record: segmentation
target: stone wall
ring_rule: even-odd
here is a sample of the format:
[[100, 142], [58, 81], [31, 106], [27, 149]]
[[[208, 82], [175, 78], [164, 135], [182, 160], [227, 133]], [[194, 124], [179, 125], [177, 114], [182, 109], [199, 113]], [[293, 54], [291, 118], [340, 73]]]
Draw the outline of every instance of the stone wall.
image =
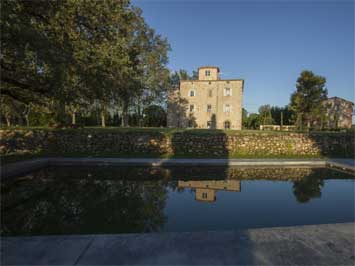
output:
[[151, 157], [160, 155], [188, 157], [217, 157], [224, 158], [229, 156], [234, 157], [278, 157], [320, 156], [343, 157], [354, 157], [355, 138], [354, 134], [346, 133], [317, 133], [265, 132], [243, 132], [227, 135], [222, 131], [211, 132], [185, 131], [175, 133], [155, 130], [137, 131], [133, 130], [127, 131], [121, 130], [93, 129], [48, 130], [40, 129], [30, 130], [0, 130], [0, 154], [40, 153], [58, 156], [62, 155], [111, 156], [122, 156], [132, 154]]
[[256, 132], [254, 133], [247, 133], [232, 135], [221, 134], [200, 136], [183, 133], [175, 134], [172, 139], [172, 147], [176, 154], [195, 154], [221, 156], [233, 155], [238, 156], [273, 156], [278, 155], [289, 156], [315, 156], [319, 155], [338, 156], [343, 156], [350, 157], [354, 156], [354, 151], [355, 139], [353, 134], [339, 133], [292, 133], [282, 132], [278, 133], [270, 132]]

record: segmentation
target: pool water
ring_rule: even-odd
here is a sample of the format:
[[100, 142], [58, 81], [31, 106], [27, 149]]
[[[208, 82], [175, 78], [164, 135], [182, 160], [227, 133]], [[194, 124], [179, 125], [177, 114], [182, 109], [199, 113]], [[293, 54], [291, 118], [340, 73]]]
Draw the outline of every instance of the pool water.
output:
[[113, 167], [98, 166], [94, 167], [51, 167], [1, 183], [1, 235], [6, 236], [69, 234], [105, 234], [122, 233], [195, 231], [218, 230], [234, 230], [248, 228], [283, 226], [329, 223], [354, 222], [354, 175], [325, 168], [277, 168], [185, 167]]

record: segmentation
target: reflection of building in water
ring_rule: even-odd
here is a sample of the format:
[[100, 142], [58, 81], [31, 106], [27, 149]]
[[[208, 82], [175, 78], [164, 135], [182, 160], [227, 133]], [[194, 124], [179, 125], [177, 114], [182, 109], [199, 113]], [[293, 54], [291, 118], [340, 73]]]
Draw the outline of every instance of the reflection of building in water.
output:
[[212, 202], [216, 200], [216, 195], [215, 195], [218, 190], [224, 190], [229, 191], [240, 192], [241, 188], [241, 184], [239, 180], [213, 180], [209, 181], [178, 181], [178, 187], [181, 188], [191, 188], [195, 189], [195, 199], [201, 201], [203, 201]]

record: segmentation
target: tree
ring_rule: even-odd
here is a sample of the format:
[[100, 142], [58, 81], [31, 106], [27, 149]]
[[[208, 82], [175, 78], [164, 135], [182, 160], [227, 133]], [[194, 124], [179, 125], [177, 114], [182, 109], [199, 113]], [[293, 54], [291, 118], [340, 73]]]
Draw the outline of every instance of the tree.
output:
[[[276, 106], [272, 106], [270, 109], [272, 119], [276, 125], [281, 125], [281, 122], [282, 122], [283, 125], [290, 125], [292, 124], [293, 112], [288, 106], [282, 107]], [[281, 120], [281, 118], [283, 118], [282, 121]]]
[[273, 121], [271, 113], [271, 109], [270, 105], [263, 105], [259, 107], [259, 114], [261, 119], [261, 123], [264, 125], [272, 125], [273, 123]]
[[198, 80], [198, 71], [193, 70], [191, 78], [191, 80]]
[[151, 127], [157, 127], [166, 126], [166, 113], [164, 109], [160, 106], [156, 105], [151, 105], [144, 109], [143, 113], [144, 115], [144, 126]]
[[301, 129], [305, 126], [309, 128], [318, 120], [321, 118], [324, 112], [323, 102], [327, 97], [327, 89], [325, 88], [326, 80], [324, 77], [316, 75], [311, 71], [306, 70], [301, 72], [300, 76], [297, 80], [296, 87], [296, 91], [291, 95], [290, 104], [290, 108], [295, 112], [296, 118], [296, 123], [297, 127]]
[[197, 80], [198, 78], [198, 72], [193, 70], [192, 75], [189, 75], [188, 71], [183, 69], [178, 70], [180, 71], [175, 71], [171, 73], [170, 74], [169, 84], [170, 88], [177, 88], [179, 85], [181, 80]]
[[[60, 123], [64, 122], [65, 112], [70, 112], [75, 123], [77, 111], [86, 106], [95, 104], [101, 111], [101, 125], [105, 127], [107, 114], [113, 108], [119, 105], [124, 117], [123, 122], [127, 126], [127, 115], [131, 104], [151, 102], [153, 98], [158, 98], [166, 88], [166, 83], [168, 79], [167, 60], [167, 53], [170, 48], [166, 40], [156, 33], [146, 23], [141, 15], [141, 10], [131, 5], [129, 0], [86, 1], [82, 0], [75, 1], [71, 0], [53, 1], [47, 0], [36, 2], [15, 0], [2, 2], [1, 22], [1, 72], [2, 94], [13, 100], [25, 103], [31, 103], [47, 107], [55, 113], [55, 117]], [[152, 96], [148, 100], [141, 95], [146, 91]]]
[[259, 114], [254, 113], [250, 113], [248, 116], [246, 121], [244, 125], [246, 129], [255, 129], [253, 130], [259, 129], [260, 123], [261, 125], [260, 120], [261, 118]]
[[[175, 127], [195, 127], [197, 126], [196, 122], [196, 118], [192, 115], [187, 116], [186, 112], [188, 107], [188, 100], [181, 96], [179, 89], [179, 85], [181, 80], [192, 80], [197, 78], [197, 72], [193, 70], [193, 74], [191, 77], [186, 70], [180, 69], [179, 71], [175, 71], [171, 73], [169, 78], [168, 97], [168, 109], [169, 111], [167, 120], [176, 122]], [[211, 127], [215, 127], [215, 122], [212, 121]]]
[[248, 113], [246, 109], [244, 108], [242, 108], [242, 124], [243, 128], [247, 128], [248, 126]]

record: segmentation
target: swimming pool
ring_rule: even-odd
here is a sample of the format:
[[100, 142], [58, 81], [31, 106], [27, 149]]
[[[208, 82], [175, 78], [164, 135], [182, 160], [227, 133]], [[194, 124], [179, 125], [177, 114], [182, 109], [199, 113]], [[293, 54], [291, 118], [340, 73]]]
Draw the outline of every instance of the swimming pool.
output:
[[12, 236], [70, 234], [99, 234], [159, 232], [205, 231], [210, 230], [233, 230], [251, 228], [329, 223], [354, 222], [354, 175], [327, 168], [221, 167], [195, 167], [191, 166], [163, 167], [104, 166], [74, 167], [61, 167], [46, 168], [32, 173], [14, 178], [1, 184], [1, 236]]

